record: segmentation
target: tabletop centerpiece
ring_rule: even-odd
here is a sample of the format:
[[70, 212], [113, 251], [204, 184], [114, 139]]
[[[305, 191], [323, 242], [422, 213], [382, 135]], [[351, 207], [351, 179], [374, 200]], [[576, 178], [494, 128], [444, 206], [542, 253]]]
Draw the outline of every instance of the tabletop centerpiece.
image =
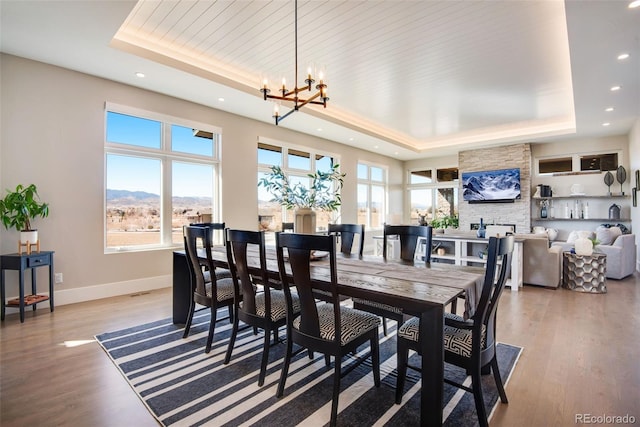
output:
[[292, 183], [280, 166], [272, 166], [271, 171], [258, 181], [258, 185], [266, 188], [272, 196], [272, 200], [289, 209], [294, 209], [295, 222], [294, 231], [298, 233], [313, 234], [316, 229], [316, 209], [327, 211], [336, 211], [341, 204], [341, 198], [340, 191], [343, 186], [345, 173], [339, 173], [339, 164], [334, 164], [329, 171], [318, 171], [306, 175], [311, 181], [309, 188], [298, 182]]

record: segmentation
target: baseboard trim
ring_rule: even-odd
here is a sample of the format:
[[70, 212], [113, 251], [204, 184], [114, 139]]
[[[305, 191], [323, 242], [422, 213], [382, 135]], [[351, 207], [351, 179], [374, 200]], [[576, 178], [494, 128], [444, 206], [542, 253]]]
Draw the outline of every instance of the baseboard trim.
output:
[[[148, 278], [144, 278], [120, 282], [116, 282], [91, 286], [68, 289], [55, 290], [55, 298], [54, 303], [56, 307], [59, 306], [95, 300], [117, 296], [126, 295], [166, 288], [172, 286], [172, 275], [165, 275]], [[37, 304], [37, 309], [49, 309], [48, 301]], [[18, 312], [19, 308], [10, 307], [6, 307], [7, 314], [14, 312]], [[39, 292], [39, 294], [48, 295], [48, 292]], [[17, 296], [8, 298], [17, 298]]]

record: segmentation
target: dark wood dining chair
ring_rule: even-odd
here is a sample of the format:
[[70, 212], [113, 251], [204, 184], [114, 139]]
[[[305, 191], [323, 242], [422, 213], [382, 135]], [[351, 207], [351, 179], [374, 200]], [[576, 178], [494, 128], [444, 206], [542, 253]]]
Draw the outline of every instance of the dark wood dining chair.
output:
[[294, 232], [294, 223], [292, 222], [283, 222], [281, 227], [283, 232], [288, 232], [286, 231]]
[[201, 223], [190, 223], [189, 226], [209, 227], [210, 233], [210, 241], [215, 243], [216, 239], [216, 233], [220, 235], [218, 240], [224, 242], [224, 231], [226, 227], [226, 222], [209, 222], [207, 223], [203, 222]]
[[[230, 318], [232, 318], [234, 297], [233, 290], [233, 281], [230, 277], [218, 278], [216, 274], [216, 268], [213, 261], [211, 245], [211, 232], [208, 227], [196, 226], [184, 226], [184, 239], [193, 293], [183, 336], [185, 339], [189, 334], [195, 310], [196, 304], [209, 308], [211, 312], [211, 317], [208, 336], [205, 349], [206, 354], [210, 352], [217, 320], [217, 308], [227, 306]], [[203, 251], [204, 257], [199, 256], [198, 249]], [[205, 275], [205, 271], [211, 274]]]
[[[213, 222], [211, 223], [190, 223], [189, 226], [208, 227], [210, 232], [210, 241], [213, 245], [217, 241], [225, 242], [224, 237], [224, 231], [226, 227], [225, 222]], [[218, 279], [231, 277], [231, 273], [228, 269], [224, 268], [216, 268], [216, 276]], [[207, 269], [205, 272], [206, 279], [209, 280], [208, 277], [209, 273]], [[218, 234], [219, 239], [215, 239]]]
[[[227, 256], [234, 285], [234, 314], [232, 332], [224, 362], [225, 365], [230, 362], [238, 331], [240, 321], [252, 327], [262, 329], [264, 333], [264, 340], [260, 371], [258, 379], [259, 387], [264, 384], [269, 354], [271, 332], [274, 337], [274, 344], [278, 342], [278, 329], [286, 325], [286, 303], [284, 291], [273, 289], [269, 286], [262, 286], [262, 292], [256, 292], [258, 284], [266, 284], [270, 283], [268, 274], [265, 247], [264, 232], [260, 231], [228, 230], [226, 232], [226, 242]], [[251, 268], [248, 263], [248, 250], [256, 250], [259, 255], [259, 268]], [[297, 314], [300, 310], [300, 303], [296, 294], [292, 294], [293, 313]], [[257, 276], [259, 280], [253, 280]]]
[[[481, 375], [483, 369], [488, 367], [492, 370], [500, 398], [503, 403], [508, 402], [500, 374], [496, 356], [496, 313], [500, 296], [504, 288], [510, 265], [514, 244], [514, 236], [489, 238], [488, 257], [481, 297], [474, 313], [468, 321], [452, 313], [445, 313], [444, 338], [445, 362], [464, 368], [471, 374], [472, 384], [471, 388], [445, 378], [445, 382], [453, 385], [473, 394], [479, 423], [483, 427], [489, 426], [482, 392]], [[420, 353], [419, 319], [414, 316], [400, 327], [397, 335], [398, 355], [398, 372], [396, 392], [396, 403], [401, 403], [407, 367], [417, 370], [421, 368], [407, 364], [409, 348]]]
[[386, 260], [388, 256], [388, 243], [389, 239], [395, 236], [399, 239], [400, 247], [400, 258], [404, 261], [413, 261], [416, 256], [416, 250], [418, 247], [419, 240], [424, 239], [424, 251], [417, 257], [429, 264], [431, 256], [432, 234], [432, 227], [428, 226], [408, 225], [385, 225], [383, 237], [383, 256]]
[[334, 234], [339, 236], [341, 252], [349, 255], [352, 251], [356, 235], [359, 239], [358, 250], [359, 257], [363, 255], [365, 236], [365, 226], [362, 224], [328, 224], [328, 234]]
[[[402, 261], [409, 262], [414, 262], [418, 245], [419, 239], [424, 239], [424, 253], [420, 256], [426, 263], [430, 262], [432, 239], [432, 227], [428, 226], [402, 225], [384, 225], [383, 247], [383, 257], [388, 260], [387, 245], [388, 239], [392, 236], [397, 236], [400, 244], [400, 256]], [[398, 308], [381, 303], [357, 298], [353, 298], [353, 304], [354, 308], [367, 311], [378, 315], [383, 318], [383, 332], [386, 337], [387, 331], [386, 319], [395, 320], [400, 325], [404, 320], [404, 312]]]
[[[328, 364], [330, 356], [334, 356], [333, 395], [330, 422], [331, 427], [336, 425], [341, 377], [349, 372], [356, 366], [371, 357], [375, 387], [379, 387], [380, 381], [379, 338], [378, 334], [379, 318], [372, 314], [340, 305], [338, 292], [335, 236], [328, 236], [287, 233], [276, 233], [276, 246], [279, 270], [287, 303], [287, 348], [277, 392], [278, 398], [283, 395], [289, 367], [293, 354], [293, 342], [301, 347], [295, 353], [308, 349], [310, 356], [315, 352], [323, 353]], [[321, 283], [311, 280], [310, 256], [312, 251], [325, 251], [329, 253], [330, 279], [328, 283]], [[358, 347], [367, 342], [370, 346], [370, 352], [342, 372], [342, 356], [356, 351]], [[331, 292], [331, 302], [317, 304], [313, 292], [317, 289]], [[300, 299], [301, 311], [297, 316], [293, 310], [293, 299], [290, 287], [295, 288]], [[290, 265], [292, 276], [288, 275], [286, 265]], [[284, 250], [288, 252], [285, 260]]]

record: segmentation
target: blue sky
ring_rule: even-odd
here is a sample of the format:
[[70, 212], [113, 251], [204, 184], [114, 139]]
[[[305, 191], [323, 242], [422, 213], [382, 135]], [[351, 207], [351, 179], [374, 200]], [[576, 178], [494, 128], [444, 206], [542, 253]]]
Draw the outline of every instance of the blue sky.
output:
[[[159, 159], [146, 158], [123, 155], [107, 154], [107, 188], [112, 189], [135, 191], [143, 191], [154, 194], [161, 194], [161, 172], [162, 164]], [[111, 112], [107, 112], [107, 140], [111, 142], [120, 143], [148, 149], [161, 149], [162, 124], [157, 121]], [[173, 176], [172, 180], [173, 196], [188, 197], [211, 197], [213, 193], [213, 168], [209, 165], [172, 161]], [[171, 144], [174, 151], [212, 157], [214, 146], [212, 140], [194, 136], [191, 128], [171, 124]]]

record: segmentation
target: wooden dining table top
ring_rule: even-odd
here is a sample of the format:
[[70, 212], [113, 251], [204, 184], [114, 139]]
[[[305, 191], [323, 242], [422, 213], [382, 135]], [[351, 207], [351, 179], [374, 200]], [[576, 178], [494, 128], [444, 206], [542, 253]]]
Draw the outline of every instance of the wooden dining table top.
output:
[[[472, 316], [480, 296], [484, 279], [484, 268], [422, 261], [416, 260], [412, 262], [385, 259], [379, 256], [368, 255], [360, 256], [356, 254], [348, 255], [338, 253], [337, 258], [337, 271], [340, 294], [354, 297], [367, 298], [371, 292], [383, 294], [384, 303], [411, 311], [418, 311], [427, 303], [446, 305], [461, 294], [465, 294], [463, 318], [468, 318]], [[330, 275], [328, 257], [318, 256], [311, 264], [311, 278], [320, 282], [328, 282]], [[270, 248], [266, 250], [267, 260], [267, 270], [275, 277], [279, 273], [275, 250]], [[227, 266], [226, 249], [222, 246], [216, 246], [211, 249], [214, 260], [222, 266]], [[255, 257], [250, 257], [248, 261], [250, 266], [259, 267], [257, 252]]]

